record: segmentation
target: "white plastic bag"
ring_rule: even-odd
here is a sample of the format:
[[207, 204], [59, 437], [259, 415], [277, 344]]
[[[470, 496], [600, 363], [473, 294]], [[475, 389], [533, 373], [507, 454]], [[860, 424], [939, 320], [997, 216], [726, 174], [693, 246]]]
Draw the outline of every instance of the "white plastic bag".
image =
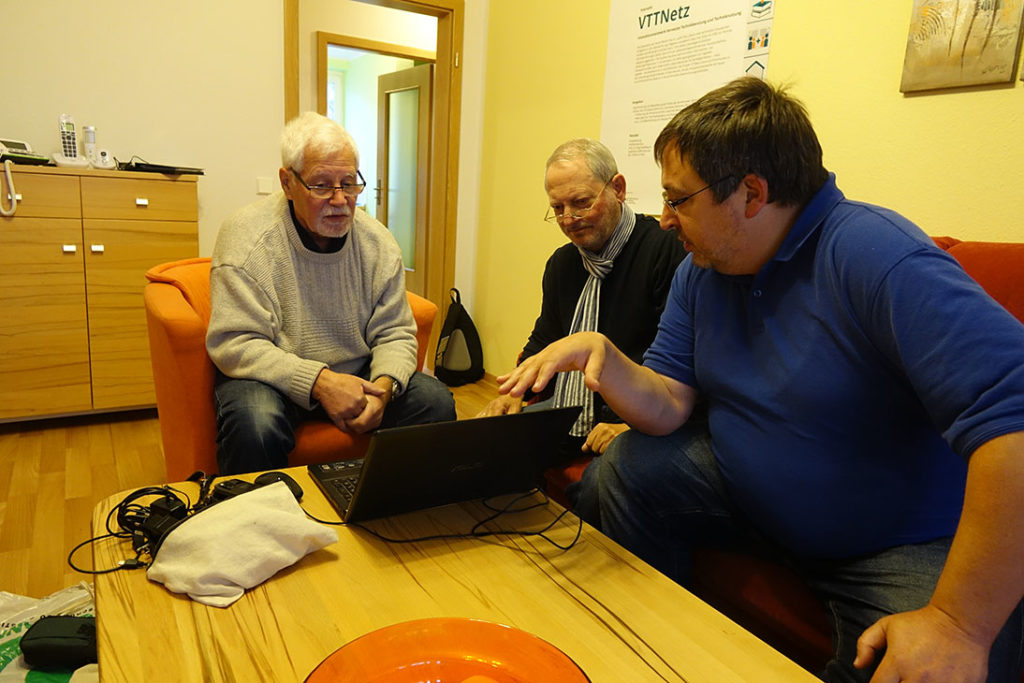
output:
[[[20, 649], [20, 639], [31, 625], [44, 616], [94, 616], [93, 585], [84, 581], [40, 599], [23, 596], [0, 591], [0, 683], [23, 683], [32, 669], [25, 664]], [[93, 664], [81, 668], [73, 674], [46, 673], [46, 680], [50, 682], [71, 681], [84, 683], [98, 680], [97, 666]]]

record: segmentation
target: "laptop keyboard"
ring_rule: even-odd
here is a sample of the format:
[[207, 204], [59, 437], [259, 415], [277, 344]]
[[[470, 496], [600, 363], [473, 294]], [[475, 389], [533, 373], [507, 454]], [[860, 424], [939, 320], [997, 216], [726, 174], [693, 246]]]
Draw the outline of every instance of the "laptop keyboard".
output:
[[328, 480], [327, 483], [345, 500], [350, 502], [355, 490], [357, 481], [357, 477], [344, 477], [346, 478]]
[[319, 486], [334, 508], [343, 516], [352, 501], [359, 479], [363, 463], [363, 459], [354, 459], [329, 463], [310, 465], [308, 469], [314, 480]]

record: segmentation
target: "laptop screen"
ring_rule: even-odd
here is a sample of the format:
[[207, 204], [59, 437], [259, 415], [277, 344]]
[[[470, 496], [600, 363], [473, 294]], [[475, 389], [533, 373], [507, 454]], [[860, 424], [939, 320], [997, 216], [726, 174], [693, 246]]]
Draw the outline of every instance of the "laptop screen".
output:
[[[456, 502], [528, 490], [541, 484], [544, 470], [553, 464], [558, 448], [579, 413], [579, 406], [506, 415], [378, 430], [373, 436], [361, 467], [354, 461], [309, 465], [310, 475], [335, 506], [346, 522], [376, 518]], [[340, 488], [350, 488], [351, 502], [346, 505]]]

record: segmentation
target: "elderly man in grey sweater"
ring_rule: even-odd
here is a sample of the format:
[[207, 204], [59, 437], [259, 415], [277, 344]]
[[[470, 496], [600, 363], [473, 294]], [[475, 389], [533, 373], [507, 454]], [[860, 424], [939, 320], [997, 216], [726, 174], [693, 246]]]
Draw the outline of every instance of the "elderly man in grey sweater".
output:
[[218, 465], [222, 475], [285, 467], [298, 423], [321, 409], [342, 432], [363, 433], [377, 428], [455, 419], [454, 399], [443, 383], [416, 370], [416, 327], [406, 295], [402, 256], [397, 242], [384, 226], [354, 206], [366, 184], [358, 170], [358, 152], [353, 139], [338, 123], [309, 111], [288, 123], [281, 137], [282, 167], [279, 172], [282, 191], [239, 210], [222, 225], [213, 253], [211, 275], [211, 318], [207, 336], [207, 351], [219, 371], [215, 389], [218, 418]]

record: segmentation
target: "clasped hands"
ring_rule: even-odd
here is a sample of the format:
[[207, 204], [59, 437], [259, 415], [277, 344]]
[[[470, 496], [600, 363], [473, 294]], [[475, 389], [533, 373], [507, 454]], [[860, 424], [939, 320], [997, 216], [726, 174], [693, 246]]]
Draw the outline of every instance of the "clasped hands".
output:
[[360, 434], [373, 430], [380, 425], [386, 405], [391, 400], [391, 380], [387, 377], [378, 378], [375, 383], [353, 375], [337, 373], [325, 368], [319, 374], [314, 384], [311, 394], [312, 398], [320, 403], [331, 420], [341, 431], [354, 434]]

